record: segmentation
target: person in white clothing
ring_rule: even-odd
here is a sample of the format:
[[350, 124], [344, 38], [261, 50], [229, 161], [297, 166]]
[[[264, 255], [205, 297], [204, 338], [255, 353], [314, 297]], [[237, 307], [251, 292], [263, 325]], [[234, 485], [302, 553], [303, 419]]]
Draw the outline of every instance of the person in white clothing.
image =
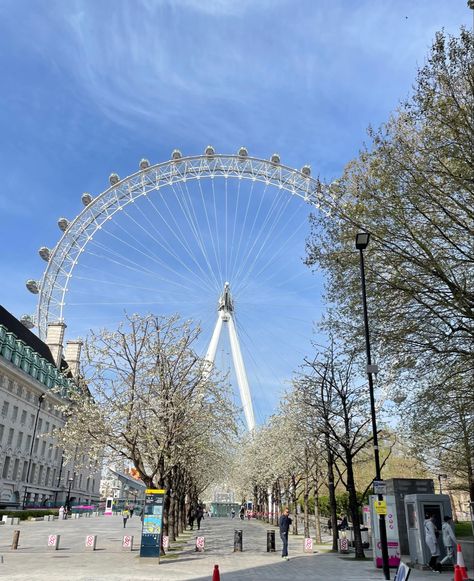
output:
[[59, 509], [59, 520], [63, 520], [64, 518], [64, 506], [61, 506]]
[[431, 554], [430, 560], [428, 564], [433, 571], [441, 573], [441, 564], [437, 562], [437, 558], [440, 554], [440, 552], [438, 540], [439, 532], [436, 527], [435, 522], [435, 514], [429, 514], [426, 519], [424, 523], [425, 535], [425, 541]]
[[456, 557], [455, 556], [455, 548], [457, 543], [455, 535], [453, 530], [452, 523], [452, 516], [444, 516], [444, 522], [442, 526], [442, 537], [444, 546], [446, 550], [446, 556], [441, 560], [441, 564], [443, 564], [447, 561], [450, 560], [452, 564], [455, 564]]

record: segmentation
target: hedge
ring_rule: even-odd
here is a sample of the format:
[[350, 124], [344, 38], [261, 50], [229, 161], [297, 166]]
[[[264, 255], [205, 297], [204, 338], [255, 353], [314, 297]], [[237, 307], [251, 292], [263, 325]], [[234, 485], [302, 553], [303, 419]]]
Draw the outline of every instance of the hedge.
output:
[[32, 509], [28, 510], [0, 510], [0, 521], [4, 515], [11, 517], [18, 518], [21, 520], [26, 520], [31, 517], [33, 518], [40, 517], [48, 515], [53, 515], [58, 516], [58, 509]]

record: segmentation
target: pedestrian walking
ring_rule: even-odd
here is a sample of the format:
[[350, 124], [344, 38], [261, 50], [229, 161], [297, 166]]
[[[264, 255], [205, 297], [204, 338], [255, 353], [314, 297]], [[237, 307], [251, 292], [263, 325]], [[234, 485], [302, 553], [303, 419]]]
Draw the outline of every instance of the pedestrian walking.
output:
[[444, 546], [446, 550], [446, 556], [440, 561], [441, 565], [445, 564], [449, 559], [454, 566], [456, 560], [456, 556], [455, 549], [457, 542], [453, 529], [452, 524], [452, 516], [445, 516], [444, 521], [442, 527], [442, 537]]
[[196, 517], [196, 512], [194, 508], [190, 508], [188, 515], [188, 519], [189, 525], [191, 530], [193, 530], [194, 525], [194, 521]]
[[283, 513], [280, 517], [279, 522], [279, 527], [280, 537], [282, 541], [283, 545], [282, 550], [282, 559], [289, 560], [288, 553], [288, 538], [289, 528], [292, 523], [292, 519], [289, 516], [289, 511], [288, 507], [284, 507]]
[[61, 506], [59, 509], [59, 520], [64, 520], [64, 506]]
[[200, 506], [197, 507], [196, 513], [197, 529], [200, 530], [200, 523], [204, 516], [204, 512], [202, 507]]
[[235, 510], [236, 509], [232, 508], [231, 513], [231, 518], [234, 519], [235, 517]]
[[128, 519], [130, 516], [130, 512], [128, 508], [126, 506], [122, 512], [123, 524], [123, 528], [126, 528], [126, 526]]
[[130, 514], [130, 518], [132, 518], [133, 517], [134, 509], [135, 508], [134, 505], [131, 505], [129, 509]]
[[435, 514], [427, 514], [424, 524], [425, 534], [425, 541], [428, 548], [430, 552], [431, 556], [430, 560], [428, 564], [432, 571], [436, 572], [441, 573], [441, 564], [437, 562], [437, 559], [440, 554], [439, 544], [438, 542], [439, 532], [435, 524]]

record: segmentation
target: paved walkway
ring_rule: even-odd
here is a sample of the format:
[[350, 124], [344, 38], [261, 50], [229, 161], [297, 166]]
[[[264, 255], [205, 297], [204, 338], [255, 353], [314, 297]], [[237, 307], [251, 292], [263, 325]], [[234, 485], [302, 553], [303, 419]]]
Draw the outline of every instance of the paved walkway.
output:
[[[124, 531], [121, 517], [99, 517], [62, 521], [23, 523], [18, 526], [1, 525], [0, 530], [0, 555], [4, 555], [0, 567], [0, 577], [13, 581], [47, 580], [100, 581], [184, 581], [188, 580], [201, 581], [212, 579], [213, 566], [218, 563], [222, 581], [297, 581], [301, 580], [328, 581], [336, 580], [353, 581], [384, 580], [380, 570], [375, 570], [371, 560], [360, 562], [351, 557], [327, 553], [328, 547], [317, 547], [315, 554], [303, 554], [303, 538], [290, 536], [289, 548], [290, 562], [282, 560], [280, 556], [281, 544], [277, 533], [277, 553], [266, 553], [266, 529], [271, 528], [258, 522], [214, 518], [203, 520], [201, 533], [206, 538], [206, 549], [204, 553], [195, 553], [194, 548], [196, 531], [188, 532], [174, 544], [166, 557], [159, 564], [153, 559], [139, 559], [138, 551], [128, 552], [121, 550], [121, 542]], [[234, 528], [243, 529], [243, 553], [233, 553]], [[51, 551], [46, 548], [48, 534], [61, 533], [60, 551]], [[126, 532], [134, 535], [138, 542], [141, 528], [140, 520], [136, 517], [128, 521]], [[91, 552], [84, 548], [86, 534], [98, 534], [97, 551]], [[15, 528], [21, 531], [19, 548], [16, 552], [9, 549]], [[409, 581], [416, 581], [434, 577], [430, 572], [413, 571]], [[453, 576], [445, 574], [444, 578], [449, 579]]]

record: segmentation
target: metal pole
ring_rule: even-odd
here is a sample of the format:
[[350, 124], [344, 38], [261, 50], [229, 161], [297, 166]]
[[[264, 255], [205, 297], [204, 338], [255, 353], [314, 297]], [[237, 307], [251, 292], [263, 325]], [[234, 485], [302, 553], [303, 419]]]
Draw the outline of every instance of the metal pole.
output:
[[[371, 413], [373, 437], [375, 466], [376, 470], [376, 480], [381, 480], [381, 474], [376, 417], [373, 380], [371, 366], [371, 356], [368, 317], [366, 294], [365, 269], [363, 253], [363, 249], [360, 249], [360, 265], [362, 292], [366, 350], [367, 366], [367, 370], [369, 386]], [[380, 539], [381, 543], [383, 570], [386, 581], [390, 579], [388, 551], [387, 537], [385, 515], [380, 514], [379, 519]], [[379, 493], [378, 498], [379, 502], [383, 500], [383, 495]]]
[[29, 478], [32, 460], [34, 446], [36, 434], [39, 415], [43, 401], [45, 398], [46, 394], [42, 393], [38, 399], [38, 404], [36, 416], [34, 426], [29, 458], [28, 463], [26, 478], [26, 484], [24, 492], [22, 506], [23, 511], [25, 507], [27, 494], [28, 490]]

